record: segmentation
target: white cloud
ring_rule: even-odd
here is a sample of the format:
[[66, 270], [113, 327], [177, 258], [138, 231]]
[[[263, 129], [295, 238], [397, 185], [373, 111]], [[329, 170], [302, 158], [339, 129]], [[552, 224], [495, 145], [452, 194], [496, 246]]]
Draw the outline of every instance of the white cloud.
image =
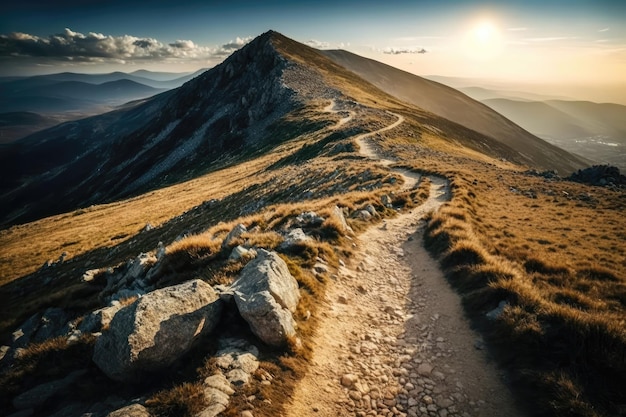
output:
[[598, 32], [606, 32], [610, 31], [610, 28], [609, 27], [605, 27], [607, 28], [599, 29]]
[[510, 27], [512, 28], [507, 28], [507, 31], [518, 32], [520, 32], [530, 30], [526, 27]]
[[306, 40], [305, 44], [314, 48], [319, 49], [326, 49], [330, 48], [330, 43], [316, 40], [312, 39], [307, 41]]
[[387, 47], [381, 50], [385, 54], [391, 54], [395, 55], [404, 54], [423, 54], [428, 52], [423, 48], [400, 47]]
[[84, 62], [114, 62], [188, 60], [209, 60], [223, 57], [230, 54], [251, 40], [251, 38], [238, 38], [218, 47], [212, 47], [200, 46], [190, 40], [178, 40], [169, 44], [165, 44], [154, 38], [141, 38], [130, 35], [114, 36], [91, 32], [87, 34], [75, 32], [67, 27], [62, 33], [51, 35], [47, 37], [41, 37], [24, 33], [13, 33], [6, 35], [0, 35], [0, 57], [27, 57], [36, 58], [46, 62], [61, 61]]

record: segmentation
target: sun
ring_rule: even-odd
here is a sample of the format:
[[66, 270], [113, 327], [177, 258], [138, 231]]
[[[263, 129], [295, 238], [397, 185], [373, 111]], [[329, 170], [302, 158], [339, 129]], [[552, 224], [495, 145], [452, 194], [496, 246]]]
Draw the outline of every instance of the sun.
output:
[[466, 49], [466, 53], [473, 58], [480, 60], [489, 60], [498, 56], [503, 48], [503, 42], [501, 33], [496, 23], [491, 19], [480, 19], [471, 23], [465, 35], [464, 44]]
[[478, 43], [486, 45], [493, 41], [494, 37], [497, 36], [497, 30], [492, 22], [488, 21], [482, 21], [477, 24], [473, 30], [473, 35]]

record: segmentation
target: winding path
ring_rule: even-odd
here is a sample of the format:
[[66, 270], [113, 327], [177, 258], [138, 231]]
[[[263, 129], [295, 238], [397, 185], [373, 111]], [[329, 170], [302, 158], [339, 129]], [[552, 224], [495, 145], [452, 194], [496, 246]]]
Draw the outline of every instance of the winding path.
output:
[[[448, 181], [439, 177], [429, 177], [431, 181], [430, 197], [423, 205], [411, 211], [402, 212], [378, 226], [371, 227], [358, 238], [358, 251], [348, 266], [341, 267], [335, 280], [330, 283], [325, 299], [319, 309], [321, 316], [309, 371], [297, 388], [291, 403], [286, 408], [286, 416], [429, 416], [433, 417], [502, 416], [514, 417], [521, 416], [495, 367], [487, 361], [479, 337], [473, 332], [463, 314], [458, 295], [451, 290], [437, 264], [422, 246], [423, 218], [428, 212], [437, 209], [450, 198]], [[382, 159], [366, 141], [369, 137], [398, 126], [404, 119], [399, 115], [396, 122], [380, 130], [356, 137], [363, 155], [389, 166], [394, 161]], [[413, 188], [419, 180], [419, 175], [408, 171], [392, 169], [404, 178], [403, 188]]]

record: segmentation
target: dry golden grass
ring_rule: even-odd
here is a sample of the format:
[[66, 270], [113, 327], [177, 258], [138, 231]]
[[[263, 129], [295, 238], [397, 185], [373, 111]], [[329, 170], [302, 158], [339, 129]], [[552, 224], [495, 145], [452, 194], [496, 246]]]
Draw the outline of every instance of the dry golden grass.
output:
[[159, 417], [172, 417], [176, 416], [185, 417], [193, 417], [205, 409], [208, 404], [204, 393], [204, 389], [201, 382], [190, 383], [188, 382], [177, 385], [170, 389], [160, 391], [146, 401], [146, 405], [152, 414]]
[[[533, 404], [533, 414], [540, 415], [610, 416], [618, 414], [625, 400], [622, 389], [626, 381], [626, 254], [623, 213], [626, 208], [625, 193], [562, 181], [553, 182], [467, 159], [456, 162], [457, 167], [431, 159], [423, 165], [446, 174], [452, 181], [454, 199], [431, 217], [425, 239], [426, 245], [438, 256], [451, 282], [462, 295], [466, 309], [497, 350], [499, 358], [511, 371], [517, 387]], [[497, 306], [504, 299], [510, 304], [496, 322], [487, 320], [484, 314]]]

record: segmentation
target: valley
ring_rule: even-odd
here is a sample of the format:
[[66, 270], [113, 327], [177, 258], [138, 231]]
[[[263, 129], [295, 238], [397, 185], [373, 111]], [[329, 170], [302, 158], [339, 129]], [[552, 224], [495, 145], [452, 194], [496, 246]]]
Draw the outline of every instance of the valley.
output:
[[[177, 88], [110, 113], [56, 126], [25, 138], [2, 155], [0, 255], [0, 409], [8, 415], [56, 415], [229, 416], [364, 415], [409, 416], [611, 416], [623, 413], [626, 377], [624, 316], [626, 312], [625, 187], [623, 176], [606, 177], [602, 187], [567, 180], [570, 173], [589, 168], [586, 160], [542, 141], [481, 103], [449, 88], [343, 52], [320, 52], [272, 31], [257, 37], [219, 65]], [[154, 306], [177, 309], [159, 319]], [[260, 289], [242, 281], [251, 276], [266, 285]], [[199, 307], [187, 306], [201, 297]]]

